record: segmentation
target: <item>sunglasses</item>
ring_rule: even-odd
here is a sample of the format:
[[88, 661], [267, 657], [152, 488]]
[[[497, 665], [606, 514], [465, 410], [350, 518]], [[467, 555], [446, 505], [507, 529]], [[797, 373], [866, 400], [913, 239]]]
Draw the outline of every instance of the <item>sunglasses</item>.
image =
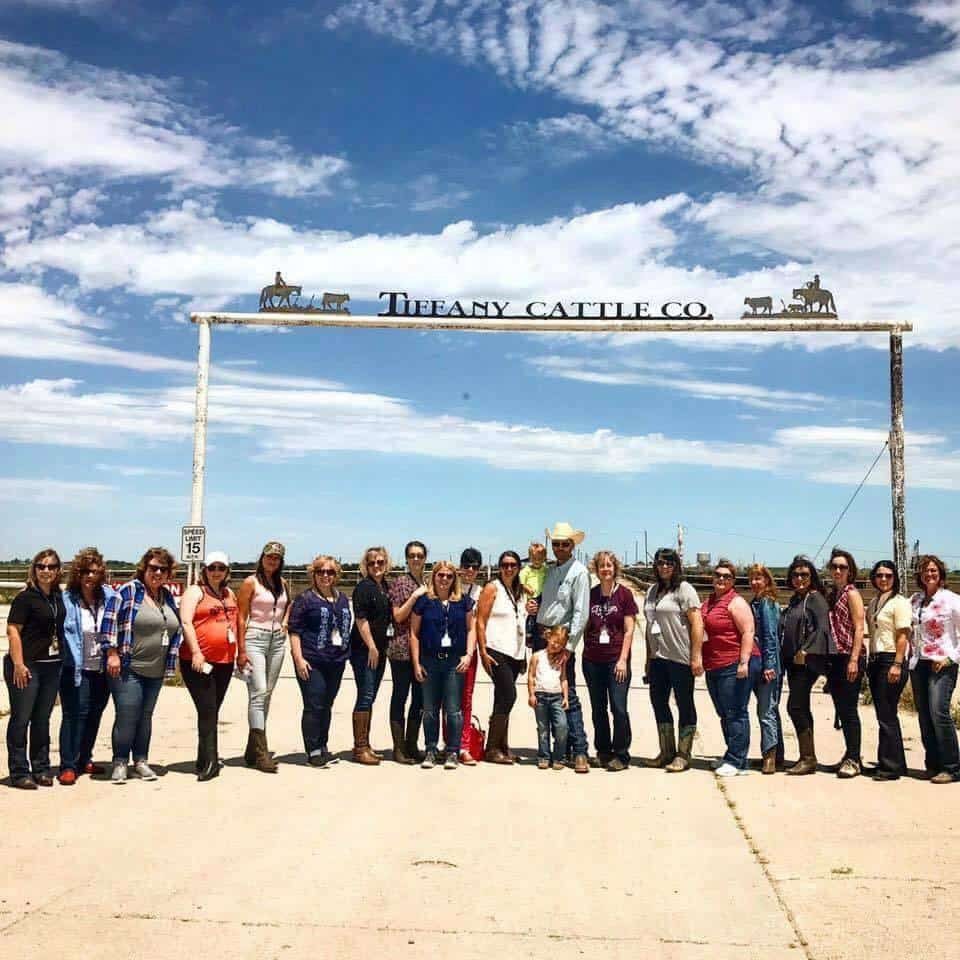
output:
[[155, 573], [164, 573], [168, 572], [169, 568], [168, 566], [164, 565], [148, 564], [146, 569], [150, 572]]
[[728, 580], [732, 580], [733, 578], [732, 574], [728, 573], [723, 573], [715, 572], [713, 575], [714, 579], [722, 581]]
[[795, 571], [792, 575], [793, 580], [794, 579], [808, 580], [811, 578], [811, 574], [808, 572], [799, 572]]
[[435, 579], [453, 580], [456, 574], [445, 572], [440, 572], [435, 575]]
[[519, 565], [515, 562], [502, 562], [500, 565], [501, 569], [516, 569]]
[[379, 559], [368, 560], [368, 566], [386, 566], [386, 561], [380, 557]]
[[874, 574], [874, 578], [879, 580], [882, 579], [893, 579], [894, 574], [890, 572], [877, 572]]
[[55, 571], [60, 569], [60, 563], [35, 563], [35, 569], [47, 571]]
[[315, 571], [315, 576], [325, 576], [332, 577], [336, 576], [336, 571], [333, 569], [325, 569], [327, 568]]
[[470, 564], [466, 564], [462, 565], [461, 569], [468, 570], [480, 570], [480, 564], [472, 563]]
[[662, 559], [656, 561], [656, 566], [661, 567], [673, 567], [676, 565], [675, 561]]
[[411, 552], [406, 555], [406, 560], [419, 559], [421, 560], [426, 558], [426, 554], [421, 552]]
[[206, 569], [210, 572], [224, 572], [228, 569], [226, 565], [217, 563], [213, 564], [207, 565]]
[[573, 540], [552, 540], [554, 547], [569, 548], [573, 547]]
[[90, 568], [83, 570], [79, 571], [81, 576], [86, 576], [97, 575], [102, 572], [102, 568], [96, 567], [98, 568]]
[[849, 570], [849, 566], [846, 564], [834, 563], [830, 563], [830, 570], [841, 571]]

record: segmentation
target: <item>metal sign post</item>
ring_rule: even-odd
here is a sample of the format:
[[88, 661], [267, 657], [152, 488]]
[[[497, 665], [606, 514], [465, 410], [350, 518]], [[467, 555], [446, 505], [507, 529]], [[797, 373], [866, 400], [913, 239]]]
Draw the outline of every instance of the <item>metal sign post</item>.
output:
[[189, 583], [195, 583], [199, 575], [199, 568], [205, 555], [205, 537], [206, 533], [205, 526], [198, 524], [182, 526], [181, 539], [180, 561], [190, 565], [190, 572]]

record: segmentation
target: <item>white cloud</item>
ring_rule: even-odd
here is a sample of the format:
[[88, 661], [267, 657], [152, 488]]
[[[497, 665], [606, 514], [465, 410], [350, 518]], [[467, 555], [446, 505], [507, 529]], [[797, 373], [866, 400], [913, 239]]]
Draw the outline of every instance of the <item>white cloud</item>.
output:
[[333, 156], [298, 156], [284, 139], [268, 140], [246, 136], [188, 102], [174, 82], [88, 66], [42, 48], [0, 41], [0, 114], [5, 118], [0, 130], [0, 168], [42, 182], [46, 176], [95, 174], [105, 178], [160, 178], [180, 187], [224, 187], [261, 188], [283, 196], [324, 195], [330, 193], [332, 180], [346, 172], [347, 161]]
[[42, 505], [75, 506], [87, 500], [96, 500], [112, 493], [112, 488], [105, 484], [86, 482], [69, 481], [59, 478], [43, 477], [35, 478], [13, 477], [0, 477], [0, 501], [18, 504]]

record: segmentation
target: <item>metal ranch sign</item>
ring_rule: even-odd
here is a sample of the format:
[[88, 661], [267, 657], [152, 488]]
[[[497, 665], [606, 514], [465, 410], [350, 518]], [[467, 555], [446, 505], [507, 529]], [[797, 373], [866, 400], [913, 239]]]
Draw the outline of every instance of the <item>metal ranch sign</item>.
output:
[[659, 313], [651, 312], [651, 303], [647, 301], [620, 302], [614, 301], [560, 301], [536, 300], [516, 304], [508, 300], [452, 300], [428, 298], [410, 298], [407, 292], [389, 291], [378, 294], [381, 300], [386, 299], [385, 309], [377, 315], [383, 317], [418, 317], [427, 319], [462, 318], [524, 319], [570, 319], [639, 320], [714, 319], [705, 303], [697, 301], [667, 301], [659, 306]]

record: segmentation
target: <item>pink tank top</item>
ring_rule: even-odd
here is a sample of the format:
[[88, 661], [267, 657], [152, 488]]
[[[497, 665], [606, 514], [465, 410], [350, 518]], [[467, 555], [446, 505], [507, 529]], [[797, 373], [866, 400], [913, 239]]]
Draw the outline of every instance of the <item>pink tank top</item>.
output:
[[[703, 602], [701, 610], [704, 623], [703, 665], [705, 670], [713, 670], [729, 666], [739, 661], [740, 653], [740, 635], [729, 611], [729, 605], [738, 595], [735, 589], [730, 589], [723, 596], [716, 598], [712, 595]], [[755, 641], [751, 656], [760, 656], [759, 648]]]
[[279, 630], [282, 623], [287, 603], [287, 596], [286, 592], [275, 598], [271, 591], [264, 587], [256, 578], [254, 584], [254, 592], [251, 598], [249, 611], [248, 626], [258, 629], [272, 631]]

